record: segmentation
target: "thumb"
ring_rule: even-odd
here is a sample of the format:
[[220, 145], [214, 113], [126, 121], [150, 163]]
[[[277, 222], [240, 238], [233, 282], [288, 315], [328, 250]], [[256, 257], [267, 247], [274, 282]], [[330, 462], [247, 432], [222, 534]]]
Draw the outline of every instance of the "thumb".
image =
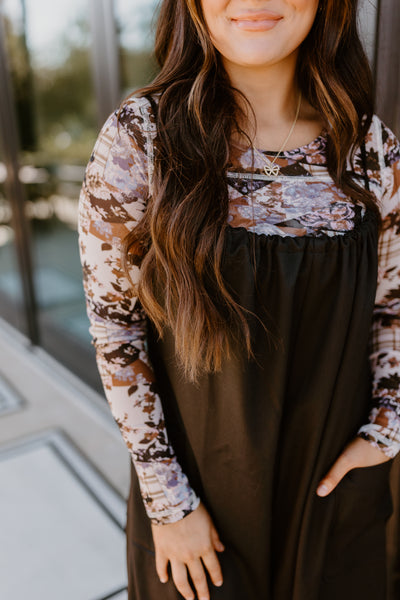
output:
[[349, 462], [347, 457], [342, 454], [336, 461], [331, 468], [320, 482], [316, 492], [318, 495], [323, 497], [328, 495], [337, 485], [349, 470], [351, 470], [352, 466]]
[[211, 526], [211, 538], [214, 549], [220, 552], [224, 551], [225, 547], [222, 543], [216, 530], [214, 526]]

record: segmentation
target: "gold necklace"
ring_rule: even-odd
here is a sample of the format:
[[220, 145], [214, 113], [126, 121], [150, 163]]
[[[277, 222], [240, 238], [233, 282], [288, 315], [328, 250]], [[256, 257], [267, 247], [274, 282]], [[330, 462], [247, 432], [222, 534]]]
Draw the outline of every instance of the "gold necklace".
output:
[[298, 120], [301, 105], [302, 97], [302, 93], [300, 92], [295, 118], [288, 135], [282, 145], [278, 153], [271, 162], [264, 154], [257, 150], [253, 144], [252, 145], [253, 150], [267, 163], [264, 167], [264, 171], [267, 176], [278, 176], [280, 172], [280, 168], [279, 165], [275, 164], [289, 140], [293, 132]]

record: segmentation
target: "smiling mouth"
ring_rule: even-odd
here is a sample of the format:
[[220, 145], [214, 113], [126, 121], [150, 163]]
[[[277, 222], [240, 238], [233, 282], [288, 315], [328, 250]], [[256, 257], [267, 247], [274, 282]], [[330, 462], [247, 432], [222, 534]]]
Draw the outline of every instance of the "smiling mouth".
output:
[[239, 28], [244, 30], [255, 31], [262, 31], [266, 30], [271, 29], [277, 25], [277, 24], [283, 17], [279, 15], [267, 12], [259, 12], [257, 13], [249, 13], [232, 17], [230, 19], [231, 23], [235, 25]]

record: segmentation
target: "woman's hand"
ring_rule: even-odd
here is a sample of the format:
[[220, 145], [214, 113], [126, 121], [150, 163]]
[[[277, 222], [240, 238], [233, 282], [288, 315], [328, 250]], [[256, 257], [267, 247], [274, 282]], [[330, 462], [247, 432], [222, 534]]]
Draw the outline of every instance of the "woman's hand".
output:
[[163, 583], [168, 581], [168, 562], [171, 563], [172, 578], [179, 592], [184, 596], [185, 600], [194, 600], [195, 596], [187, 578], [187, 568], [194, 583], [199, 600], [210, 600], [204, 565], [208, 571], [214, 585], [219, 586], [223, 583], [221, 568], [215, 551], [221, 552], [225, 549], [212, 522], [211, 518], [204, 505], [200, 502], [199, 506], [191, 513], [175, 523], [159, 525], [151, 524], [156, 555], [156, 568], [158, 576]]
[[355, 437], [345, 448], [326, 475], [321, 481], [316, 492], [320, 496], [326, 496], [332, 491], [347, 472], [354, 468], [371, 466], [388, 461], [390, 457], [386, 456], [383, 452], [361, 437]]

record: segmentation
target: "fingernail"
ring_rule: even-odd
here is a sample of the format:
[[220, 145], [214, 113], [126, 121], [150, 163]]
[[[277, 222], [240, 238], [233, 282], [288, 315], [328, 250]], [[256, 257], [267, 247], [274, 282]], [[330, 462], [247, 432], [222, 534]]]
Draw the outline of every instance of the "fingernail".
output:
[[222, 586], [223, 582], [222, 579], [221, 581], [218, 581], [214, 584], [219, 587]]
[[225, 550], [225, 546], [220, 542], [218, 544], [218, 548], [220, 551], [224, 551]]
[[317, 490], [317, 494], [321, 496], [325, 496], [329, 491], [329, 487], [327, 485], [323, 484], [319, 486]]
[[161, 583], [165, 583], [169, 580], [165, 579], [160, 578]]

